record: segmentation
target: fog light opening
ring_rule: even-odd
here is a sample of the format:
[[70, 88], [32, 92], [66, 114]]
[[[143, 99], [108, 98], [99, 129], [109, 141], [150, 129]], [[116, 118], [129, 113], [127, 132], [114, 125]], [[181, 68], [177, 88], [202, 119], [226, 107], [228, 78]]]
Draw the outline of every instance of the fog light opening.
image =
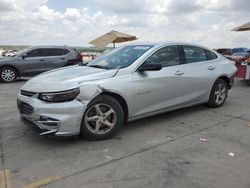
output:
[[56, 119], [44, 116], [40, 116], [39, 121], [36, 122], [41, 123], [45, 125], [52, 126], [56, 126], [61, 123], [60, 122], [60, 121]]

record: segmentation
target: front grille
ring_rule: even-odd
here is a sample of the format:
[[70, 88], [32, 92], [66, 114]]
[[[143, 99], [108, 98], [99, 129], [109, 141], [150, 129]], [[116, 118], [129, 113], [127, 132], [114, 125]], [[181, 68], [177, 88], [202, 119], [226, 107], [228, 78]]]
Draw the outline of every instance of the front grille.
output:
[[24, 103], [22, 103], [22, 112], [25, 114], [29, 115], [33, 113], [33, 107], [28, 104]]
[[28, 91], [22, 90], [21, 89], [21, 93], [20, 91], [21, 95], [22, 95], [30, 97], [34, 96], [34, 95], [37, 93]]
[[25, 113], [23, 114], [29, 115], [33, 113], [33, 107], [26, 103], [19, 101], [17, 101], [17, 105], [19, 110], [20, 110], [20, 113]]

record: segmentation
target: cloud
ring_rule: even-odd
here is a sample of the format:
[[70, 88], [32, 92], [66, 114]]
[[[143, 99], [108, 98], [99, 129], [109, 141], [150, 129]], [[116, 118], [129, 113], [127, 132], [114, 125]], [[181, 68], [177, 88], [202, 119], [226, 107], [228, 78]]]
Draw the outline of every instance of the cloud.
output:
[[64, 14], [64, 18], [68, 19], [69, 20], [73, 20], [73, 21], [80, 18], [81, 16], [80, 10], [75, 8], [67, 8], [65, 13]]
[[236, 0], [238, 1], [232, 0], [222, 0], [224, 1], [218, 0], [198, 0], [201, 4], [203, 1], [204, 5], [204, 8], [205, 6], [207, 10], [216, 11], [229, 12], [227, 11], [233, 12], [235, 11], [240, 12], [245, 11], [249, 12], [250, 6], [249, 0]]
[[14, 7], [12, 3], [10, 2], [12, 1], [6, 0], [1, 0], [0, 3], [0, 11], [2, 12], [6, 12], [12, 10], [14, 10]]
[[54, 11], [53, 9], [49, 9], [46, 5], [41, 5], [43, 6], [40, 6], [36, 12], [32, 13], [32, 19], [35, 21], [39, 22], [43, 22], [47, 23], [50, 22], [50, 23], [56, 20], [57, 19], [58, 19], [62, 18], [62, 14], [59, 12]]
[[222, 1], [216, 0], [181, 0], [177, 1], [171, 0], [158, 0], [154, 1], [146, 0], [129, 0], [125, 1], [117, 0], [111, 3], [107, 0], [96, 0], [88, 5], [90, 7], [69, 7], [64, 10], [55, 9], [51, 8], [48, 0], [0, 0], [0, 44], [6, 44], [49, 45], [66, 45], [87, 46], [88, 42], [100, 35], [111, 30], [116, 30], [134, 35], [139, 38], [138, 42], [144, 42], [151, 41], [155, 42], [168, 41], [178, 41], [198, 43], [213, 48], [222, 47], [245, 46], [249, 47], [250, 34], [246, 32], [240, 33], [229, 31], [233, 28], [250, 20], [246, 9], [250, 9], [249, 4], [247, 0], [237, 0], [238, 4], [232, 0], [226, 0]]
[[195, 0], [188, 0], [190, 1], [185, 0], [181, 0], [175, 1], [177, 0], [173, 0], [168, 4], [167, 11], [165, 12], [173, 14], [182, 14], [193, 13], [203, 9], [204, 8], [201, 3], [200, 5], [199, 2]]
[[137, 13], [143, 11], [145, 8], [145, 4], [147, 4], [147, 0], [128, 0], [124, 1], [120, 0], [116, 0], [111, 2], [110, 0], [95, 0], [96, 3], [100, 6], [107, 9], [112, 11], [118, 14], [124, 14]]
[[237, 11], [245, 11], [249, 13], [250, 8], [250, 4], [249, 0], [239, 0], [235, 1], [231, 1], [232, 4], [231, 9]]

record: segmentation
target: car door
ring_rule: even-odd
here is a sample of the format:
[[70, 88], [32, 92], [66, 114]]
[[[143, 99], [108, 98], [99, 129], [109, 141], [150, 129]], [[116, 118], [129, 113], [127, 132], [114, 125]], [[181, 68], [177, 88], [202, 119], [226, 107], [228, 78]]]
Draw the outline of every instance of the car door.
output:
[[158, 111], [163, 110], [174, 108], [183, 103], [187, 101], [182, 98], [193, 90], [186, 84], [184, 75], [183, 58], [179, 46], [167, 46], [158, 50], [149, 57], [143, 64], [148, 63], [161, 63], [163, 67], [160, 71], [149, 71], [139, 72], [137, 71], [132, 74], [133, 85], [134, 89], [134, 95], [133, 100], [134, 108], [133, 116], [137, 116], [160, 112]]
[[22, 76], [33, 76], [35, 75], [43, 72], [46, 71], [46, 53], [46, 49], [42, 48], [38, 48], [28, 51], [20, 57], [20, 62], [19, 66], [21, 70]]
[[182, 70], [185, 73], [181, 76], [185, 79], [185, 84], [192, 88], [192, 89], [186, 98], [188, 103], [193, 104], [204, 102], [208, 102], [207, 101], [209, 97], [211, 88], [216, 78], [216, 69], [218, 65], [218, 61], [216, 59], [218, 58], [217, 55], [210, 51], [196, 46], [183, 45], [182, 47], [184, 56], [185, 58], [185, 63]]
[[67, 60], [68, 62], [66, 55], [67, 53], [68, 55], [69, 51], [68, 49], [56, 48], [48, 48], [47, 51], [48, 56], [47, 58], [46, 69], [49, 70], [50, 70], [62, 67], [67, 65]]

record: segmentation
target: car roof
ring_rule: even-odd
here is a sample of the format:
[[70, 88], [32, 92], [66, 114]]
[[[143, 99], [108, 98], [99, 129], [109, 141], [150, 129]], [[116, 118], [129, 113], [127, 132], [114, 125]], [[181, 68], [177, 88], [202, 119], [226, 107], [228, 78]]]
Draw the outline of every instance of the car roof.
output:
[[160, 42], [156, 43], [152, 42], [143, 42], [141, 43], [132, 43], [125, 46], [140, 45], [147, 45], [155, 47], [160, 47], [170, 45], [185, 45], [198, 47], [210, 50], [212, 50], [204, 46], [198, 44], [183, 42]]
[[45, 45], [47, 46], [43, 45], [45, 46], [33, 46], [28, 49], [44, 48], [54, 48], [67, 49], [73, 49], [73, 47], [65, 46], [59, 46]]
[[215, 49], [218, 50], [233, 50], [230, 48], [217, 48], [219, 49]]

